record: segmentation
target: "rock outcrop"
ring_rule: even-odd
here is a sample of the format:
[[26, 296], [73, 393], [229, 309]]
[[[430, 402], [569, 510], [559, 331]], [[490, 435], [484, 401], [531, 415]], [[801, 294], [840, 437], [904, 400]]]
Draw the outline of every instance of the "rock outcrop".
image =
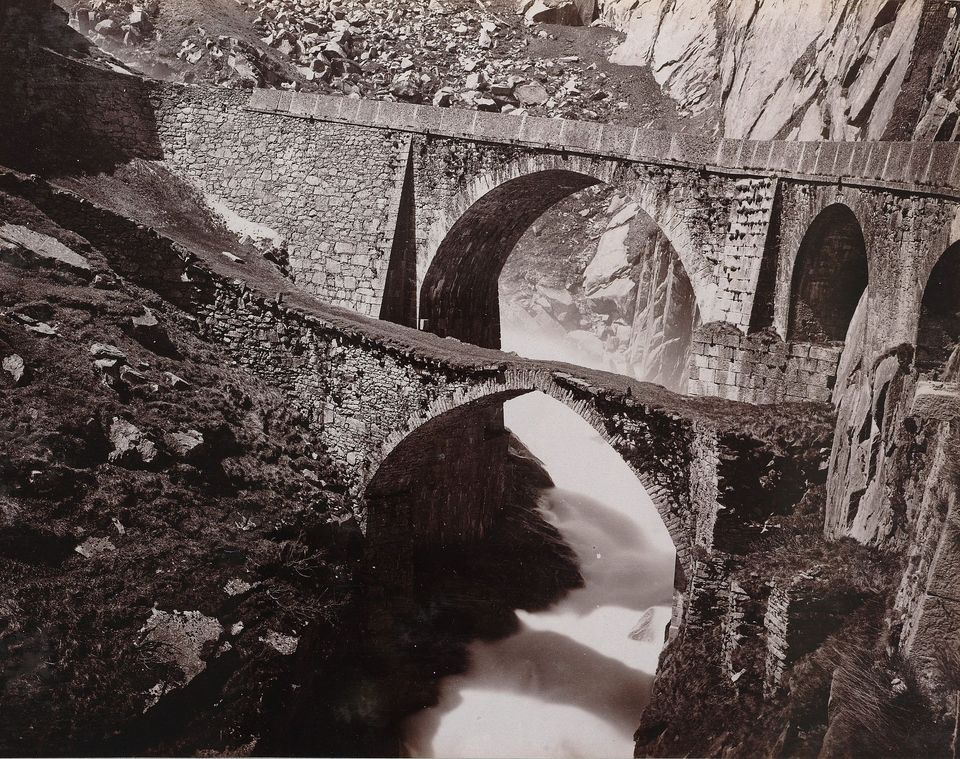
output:
[[679, 390], [685, 387], [691, 333], [700, 320], [691, 285], [670, 243], [635, 203], [607, 188], [589, 188], [559, 204], [521, 240], [500, 278], [505, 347], [523, 352], [532, 348], [519, 342], [523, 333], [533, 330], [566, 360], [607, 369]]
[[840, 3], [805, 0], [799, 3], [782, 0], [709, 0], [607, 0], [601, 3], [601, 20], [626, 32], [626, 39], [610, 56], [617, 63], [649, 66], [664, 91], [678, 103], [682, 112], [691, 115], [710, 113], [725, 136], [758, 139], [909, 139], [911, 135], [950, 138], [956, 126], [956, 57], [958, 26], [956, 7], [929, 0], [852, 0]]

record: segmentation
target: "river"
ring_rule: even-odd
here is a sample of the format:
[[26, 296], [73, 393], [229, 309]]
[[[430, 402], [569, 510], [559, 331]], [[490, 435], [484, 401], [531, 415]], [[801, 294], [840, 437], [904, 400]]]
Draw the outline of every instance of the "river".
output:
[[403, 726], [403, 747], [410, 757], [631, 757], [633, 749], [632, 736], [646, 702], [670, 613], [675, 549], [655, 509], [635, 475], [612, 448], [575, 412], [549, 397], [536, 393], [509, 401], [504, 408], [505, 423], [544, 465], [557, 487], [542, 490], [538, 505], [545, 519], [557, 529], [576, 554], [585, 586], [572, 590], [542, 613], [516, 612], [520, 625], [516, 633], [494, 642], [474, 641], [468, 645], [469, 664], [466, 672], [442, 679], [438, 704], [412, 715]]

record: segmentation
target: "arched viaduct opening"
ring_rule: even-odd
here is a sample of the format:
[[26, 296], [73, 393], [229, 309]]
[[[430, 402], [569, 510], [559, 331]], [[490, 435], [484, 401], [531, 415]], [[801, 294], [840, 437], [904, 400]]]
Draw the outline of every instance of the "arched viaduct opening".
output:
[[[394, 700], [392, 708], [409, 755], [446, 755], [445, 747], [476, 739], [474, 708], [490, 718], [521, 696], [534, 722], [576, 707], [585, 723], [566, 726], [583, 736], [595, 731], [629, 749], [641, 708], [646, 700], [670, 613], [674, 552], [664, 549], [665, 529], [633, 469], [598, 434], [588, 412], [539, 392], [511, 390], [498, 392], [438, 414], [415, 429], [389, 452], [366, 486], [370, 653]], [[560, 478], [579, 468], [586, 477], [610, 479], [608, 489], [630, 499], [619, 476], [632, 480], [637, 503], [610, 504], [602, 485], [584, 483], [591, 497], [575, 494]], [[549, 729], [544, 736], [511, 735], [507, 718], [498, 733], [506, 743], [515, 738], [562, 740]], [[596, 463], [598, 448], [619, 462], [620, 474]], [[529, 402], [525, 423], [511, 414], [511, 407]], [[555, 449], [563, 448], [571, 464], [556, 468]], [[489, 693], [481, 705], [468, 697], [479, 688]], [[587, 432], [584, 439], [570, 432], [570, 418]], [[643, 519], [653, 520], [654, 535], [644, 533]], [[538, 675], [513, 680], [515, 674], [531, 669]], [[618, 662], [611, 643], [627, 654]]]
[[921, 303], [917, 337], [916, 366], [922, 372], [937, 372], [947, 368], [955, 378], [957, 370], [956, 366], [947, 367], [947, 363], [954, 364], [951, 358], [960, 344], [960, 242], [956, 242], [947, 249], [936, 263], [925, 286]]
[[442, 336], [450, 336], [485, 347], [500, 348], [499, 304], [497, 283], [506, 260], [523, 234], [538, 217], [564, 197], [601, 181], [591, 176], [569, 170], [545, 170], [509, 180], [482, 196], [458, 219], [439, 246], [421, 287], [419, 314], [422, 328]]
[[848, 327], [868, 282], [868, 264], [864, 236], [858, 220], [850, 207], [838, 203], [827, 207], [815, 218], [802, 240], [793, 271], [789, 309], [787, 336], [788, 341], [813, 342], [841, 342], [845, 340]]
[[[555, 358], [635, 376], [682, 391], [693, 330], [700, 319], [699, 303], [687, 271], [668, 235], [645, 211], [650, 199], [641, 200], [620, 192], [585, 170], [548, 169], [510, 179], [482, 195], [465, 210], [442, 239], [423, 279], [418, 310], [422, 329], [487, 347], [504, 347], [501, 323], [501, 273], [510, 279], [510, 349], [535, 358]], [[549, 218], [563, 229], [578, 229], [579, 249], [558, 237], [557, 228], [526, 233], [549, 210], [556, 210]], [[578, 217], [607, 219], [591, 236], [581, 225]], [[581, 259], [582, 282], [557, 274]], [[509, 258], [509, 272], [503, 272]]]

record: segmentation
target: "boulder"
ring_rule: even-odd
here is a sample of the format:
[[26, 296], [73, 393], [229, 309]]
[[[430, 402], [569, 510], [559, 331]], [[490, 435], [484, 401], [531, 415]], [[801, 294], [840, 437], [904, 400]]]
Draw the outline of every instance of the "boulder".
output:
[[13, 354], [2, 358], [2, 369], [11, 376], [15, 385], [20, 385], [25, 384], [29, 380], [28, 371], [24, 360], [19, 354]]
[[85, 279], [90, 279], [93, 274], [88, 260], [52, 237], [34, 231], [20, 225], [4, 224], [0, 226], [0, 260], [22, 268], [34, 268], [42, 266], [79, 275]]
[[132, 317], [128, 331], [130, 335], [145, 347], [158, 354], [170, 356], [175, 356], [177, 352], [166, 331], [149, 308], [144, 307], [144, 314]]
[[152, 24], [146, 14], [143, 10], [135, 9], [130, 14], [128, 18], [129, 25], [141, 32], [145, 33], [151, 31], [153, 27]]
[[525, 0], [520, 6], [525, 19], [530, 23], [541, 23], [578, 26], [587, 25], [592, 22], [596, 9], [596, 0], [535, 0], [532, 4]]
[[178, 458], [191, 462], [196, 462], [202, 457], [206, 450], [204, 436], [198, 431], [190, 428], [190, 430], [171, 433], [164, 436], [164, 442], [169, 450]]
[[127, 365], [122, 365], [119, 369], [119, 379], [127, 384], [136, 385], [144, 384], [148, 381], [146, 376], [141, 372]]
[[107, 538], [91, 537], [75, 547], [75, 552], [86, 558], [91, 559], [100, 557], [116, 551], [116, 546]]
[[108, 459], [111, 463], [130, 468], [135, 468], [145, 466], [155, 462], [158, 454], [156, 447], [142, 431], [130, 422], [118, 417], [114, 417], [108, 435], [111, 448]]
[[96, 24], [94, 28], [97, 33], [106, 36], [115, 35], [119, 33], [120, 29], [116, 23], [111, 19], [106, 19]]
[[192, 387], [192, 383], [169, 371], [163, 372], [172, 388], [180, 390]]
[[91, 345], [89, 350], [92, 356], [96, 359], [101, 359], [114, 360], [124, 364], [127, 359], [126, 354], [114, 345], [96, 342]]
[[167, 664], [172, 665], [169, 670], [175, 674], [157, 683], [147, 693], [146, 711], [167, 693], [188, 684], [207, 667], [203, 656], [223, 634], [224, 628], [217, 619], [203, 615], [200, 611], [179, 611], [167, 612], [154, 608], [140, 632], [141, 638], [138, 645], [152, 644], [155, 654], [163, 657]]
[[409, 70], [399, 75], [392, 83], [390, 87], [390, 92], [400, 100], [417, 101], [421, 98], [420, 77], [415, 71]]
[[255, 586], [239, 578], [233, 578], [226, 583], [223, 589], [226, 594], [231, 597], [244, 594]]
[[533, 106], [545, 104], [550, 97], [545, 87], [541, 84], [537, 82], [523, 84], [516, 87], [513, 94], [520, 103], [526, 106]]
[[643, 614], [638, 622], [628, 635], [630, 639], [641, 642], [653, 642], [657, 639], [652, 628], [656, 614], [655, 608], [648, 608]]
[[297, 649], [299, 641], [297, 637], [282, 634], [269, 629], [267, 635], [259, 638], [259, 640], [269, 646], [282, 655], [287, 656], [294, 654]]
[[449, 107], [452, 103], [452, 99], [454, 94], [452, 89], [448, 87], [445, 87], [438, 90], [433, 96], [432, 103], [434, 107]]

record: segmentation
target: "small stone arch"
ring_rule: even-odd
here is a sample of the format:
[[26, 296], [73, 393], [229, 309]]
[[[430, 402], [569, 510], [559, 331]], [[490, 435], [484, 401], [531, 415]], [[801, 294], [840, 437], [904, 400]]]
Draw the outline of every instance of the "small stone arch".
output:
[[[426, 240], [426, 252], [418, 264], [418, 300], [420, 328], [487, 347], [499, 347], [499, 307], [496, 283], [505, 261], [526, 229], [553, 205], [570, 194], [595, 184], [620, 182], [624, 168], [616, 162], [582, 156], [530, 155], [474, 177], [453, 197], [431, 225]], [[674, 249], [692, 286], [700, 313], [707, 313], [715, 286], [709, 283], [713, 268], [702, 258], [681, 214], [654, 183], [638, 180], [630, 197], [658, 225]]]
[[794, 264], [791, 285], [787, 326], [787, 340], [806, 342], [842, 342], [869, 279], [869, 267], [863, 230], [856, 215], [850, 207], [842, 203], [834, 203], [824, 208], [812, 221], [802, 239]]
[[623, 452], [630, 447], [628, 441], [611, 432], [605, 419], [594, 406], [593, 402], [557, 381], [552, 372], [541, 369], [511, 369], [498, 376], [494, 374], [482, 381], [458, 387], [451, 393], [442, 395], [421, 413], [409, 419], [404, 427], [391, 433], [371, 456], [358, 489], [363, 494], [389, 455], [402, 441], [432, 420], [453, 409], [478, 401], [504, 402], [524, 394], [539, 391], [569, 407], [589, 424], [623, 459], [642, 485], [653, 502], [665, 525], [679, 556], [685, 556], [689, 547], [689, 538], [673, 516], [677, 511], [677, 504], [673, 494], [655, 482], [643, 471], [635, 467]]
[[[916, 366], [922, 372], [936, 372], [945, 368], [960, 342], [960, 240], [948, 247], [936, 262], [924, 286], [919, 312], [919, 320], [916, 339]], [[956, 373], [956, 366], [951, 370]]]

